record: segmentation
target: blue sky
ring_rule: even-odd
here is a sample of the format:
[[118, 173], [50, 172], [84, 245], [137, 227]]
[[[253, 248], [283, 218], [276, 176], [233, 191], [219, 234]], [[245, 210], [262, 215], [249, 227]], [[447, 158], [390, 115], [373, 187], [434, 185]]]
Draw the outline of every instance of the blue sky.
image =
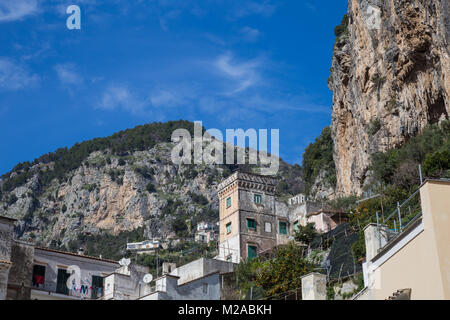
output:
[[[334, 27], [339, 24], [346, 10], [346, 0], [259, 0], [110, 0], [106, 1], [94, 0], [0, 0], [0, 115], [2, 127], [0, 174], [4, 173], [20, 162], [33, 159], [45, 153], [92, 138], [107, 136], [121, 130], [145, 123], [182, 119], [201, 120], [206, 128], [218, 128], [224, 132], [228, 128], [280, 129], [280, 156], [289, 163], [300, 163], [304, 148], [330, 123], [332, 95], [327, 86], [334, 39]], [[68, 30], [66, 26], [66, 7], [75, 3], [81, 7], [81, 30]]]

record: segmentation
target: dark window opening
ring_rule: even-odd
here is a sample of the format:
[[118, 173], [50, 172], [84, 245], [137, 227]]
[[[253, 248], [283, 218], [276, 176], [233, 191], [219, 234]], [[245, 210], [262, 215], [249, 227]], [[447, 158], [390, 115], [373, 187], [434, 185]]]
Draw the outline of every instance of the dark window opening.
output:
[[287, 223], [285, 222], [281, 222], [280, 220], [279, 225], [279, 233], [285, 235], [287, 235]]
[[62, 294], [68, 295], [69, 291], [67, 285], [67, 281], [70, 276], [66, 269], [58, 269], [57, 279], [57, 283], [56, 292]]
[[254, 203], [259, 204], [263, 203], [262, 202], [262, 195], [258, 194], [254, 194]]
[[257, 247], [252, 245], [248, 245], [248, 258], [249, 260], [257, 257]]
[[226, 200], [226, 206], [227, 208], [231, 206], [231, 197], [228, 197]]
[[93, 275], [92, 278], [92, 294], [91, 298], [94, 299], [96, 299], [102, 296], [103, 294], [104, 282], [104, 278], [100, 276], [97, 276]]
[[247, 219], [247, 228], [252, 229], [254, 229], [255, 231], [256, 227], [256, 221], [253, 219]]
[[39, 265], [35, 265], [34, 264], [33, 269], [32, 286], [38, 288], [44, 288], [45, 280], [45, 266]]

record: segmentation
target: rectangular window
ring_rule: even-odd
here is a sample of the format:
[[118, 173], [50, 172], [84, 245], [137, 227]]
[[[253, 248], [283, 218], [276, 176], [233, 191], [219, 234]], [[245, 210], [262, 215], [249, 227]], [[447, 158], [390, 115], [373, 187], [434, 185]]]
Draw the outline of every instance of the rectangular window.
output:
[[255, 229], [256, 231], [256, 221], [253, 219], [246, 219], [247, 221], [247, 228], [251, 229]]
[[280, 221], [279, 224], [279, 233], [285, 235], [287, 235], [287, 223], [285, 222]]
[[67, 281], [70, 275], [71, 274], [67, 273], [66, 269], [58, 269], [57, 278], [57, 283], [56, 292], [62, 294], [68, 295], [68, 292]]
[[258, 194], [254, 194], [254, 203], [259, 204], [263, 203], [262, 202], [262, 195]]
[[294, 224], [294, 231], [298, 231], [299, 227], [299, 223], [297, 220]]
[[265, 232], [270, 233], [272, 232], [272, 224], [269, 222], [265, 222]]
[[45, 266], [39, 265], [34, 265], [33, 268], [33, 274], [32, 283], [33, 287], [42, 288], [44, 288], [45, 280]]
[[205, 283], [203, 285], [203, 293], [206, 294], [208, 293], [208, 285], [209, 284]]
[[231, 197], [228, 197], [226, 200], [226, 206], [228, 209], [231, 205]]
[[231, 233], [231, 222], [227, 224], [226, 225], [226, 230], [227, 234]]
[[254, 258], [257, 257], [257, 247], [252, 245], [248, 245], [248, 258], [249, 260]]
[[93, 275], [92, 278], [92, 288], [91, 297], [92, 299], [96, 299], [102, 296], [103, 294], [103, 288], [104, 286], [103, 281], [104, 281], [103, 277]]

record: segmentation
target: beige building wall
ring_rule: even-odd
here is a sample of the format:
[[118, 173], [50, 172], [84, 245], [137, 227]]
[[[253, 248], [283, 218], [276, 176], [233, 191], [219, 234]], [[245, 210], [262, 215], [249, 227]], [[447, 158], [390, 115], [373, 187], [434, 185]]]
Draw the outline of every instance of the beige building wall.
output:
[[308, 219], [307, 223], [314, 223], [315, 225], [316, 230], [319, 232], [325, 233], [330, 231], [337, 227], [337, 226], [336, 222], [331, 219], [328, 215], [322, 212], [321, 212], [317, 214], [313, 214], [308, 217]]
[[[220, 229], [219, 242], [224, 242], [229, 239], [239, 234], [239, 203], [237, 183], [236, 183], [231, 186], [224, 193], [220, 195], [220, 224]], [[227, 233], [226, 229], [226, 225], [231, 222], [231, 233]], [[231, 197], [231, 206], [227, 207], [226, 203], [226, 199]]]
[[[255, 174], [236, 172], [221, 183], [218, 188], [220, 217], [219, 230], [219, 254], [218, 258], [234, 262], [239, 264], [240, 258], [247, 258], [249, 246], [255, 246], [258, 254], [272, 248], [276, 245], [277, 222], [275, 210], [275, 202], [274, 193], [276, 184], [276, 180], [272, 178]], [[247, 223], [247, 219], [253, 219], [255, 222], [255, 228], [248, 227]], [[228, 233], [226, 226], [231, 222], [231, 232]], [[256, 194], [260, 196], [258, 203], [255, 202]], [[231, 201], [230, 206], [226, 206], [228, 197]], [[266, 230], [266, 223], [270, 223], [271, 227]]]
[[432, 299], [450, 299], [449, 287], [450, 283], [450, 182], [436, 181], [427, 181], [420, 189], [421, 202], [423, 215], [422, 220], [417, 222], [414, 228], [404, 232], [397, 244], [390, 248], [385, 249], [367, 264], [373, 281], [369, 285], [371, 299], [382, 300], [386, 299], [399, 289], [411, 289], [411, 299], [427, 300]]
[[424, 215], [424, 219], [425, 229], [429, 224], [431, 230], [433, 231], [430, 236], [430, 241], [434, 241], [436, 245], [437, 254], [439, 261], [440, 271], [445, 299], [450, 299], [450, 182], [436, 181], [432, 181], [425, 184], [421, 190], [422, 206], [423, 212], [432, 213]]

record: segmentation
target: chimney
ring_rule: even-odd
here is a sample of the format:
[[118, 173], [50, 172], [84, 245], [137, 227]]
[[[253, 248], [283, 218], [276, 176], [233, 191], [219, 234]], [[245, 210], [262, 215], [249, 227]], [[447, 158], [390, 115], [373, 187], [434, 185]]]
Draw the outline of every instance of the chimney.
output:
[[302, 283], [302, 300], [327, 300], [326, 287], [327, 280], [326, 279], [326, 275], [315, 272], [303, 276], [301, 279]]
[[172, 263], [164, 262], [162, 267], [163, 269], [163, 275], [167, 274], [171, 274], [176, 268], [176, 264], [174, 263]]

